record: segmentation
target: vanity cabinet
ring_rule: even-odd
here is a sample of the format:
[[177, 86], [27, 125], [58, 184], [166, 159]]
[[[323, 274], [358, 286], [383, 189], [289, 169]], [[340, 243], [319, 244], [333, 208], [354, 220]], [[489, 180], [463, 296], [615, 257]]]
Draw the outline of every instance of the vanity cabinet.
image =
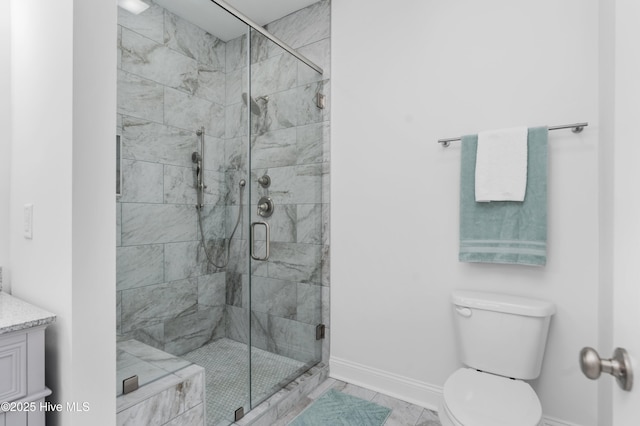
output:
[[44, 426], [46, 409], [45, 397], [52, 393], [45, 385], [44, 381], [45, 373], [45, 330], [48, 325], [55, 321], [55, 315], [43, 310], [5, 293], [0, 292], [0, 426]]

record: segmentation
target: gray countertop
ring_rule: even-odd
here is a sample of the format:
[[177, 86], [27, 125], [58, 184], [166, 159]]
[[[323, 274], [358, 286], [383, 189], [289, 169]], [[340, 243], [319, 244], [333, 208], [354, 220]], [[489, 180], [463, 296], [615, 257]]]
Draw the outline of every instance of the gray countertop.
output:
[[48, 325], [54, 322], [56, 318], [54, 314], [30, 304], [22, 300], [8, 294], [4, 292], [0, 292], [0, 335], [11, 332], [38, 326]]

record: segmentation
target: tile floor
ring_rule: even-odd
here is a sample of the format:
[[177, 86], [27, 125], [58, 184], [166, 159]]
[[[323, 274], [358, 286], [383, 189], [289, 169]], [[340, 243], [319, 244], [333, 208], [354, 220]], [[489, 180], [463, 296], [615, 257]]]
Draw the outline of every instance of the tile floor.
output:
[[[181, 357], [205, 369], [206, 383], [207, 426], [229, 425], [233, 420], [234, 409], [244, 406], [248, 409], [248, 349], [247, 345], [226, 338], [222, 338], [186, 354]], [[251, 362], [252, 376], [253, 398], [255, 404], [281, 387], [281, 381], [287, 382], [296, 377], [309, 367], [303, 363], [256, 348], [252, 348], [252, 358]]]
[[384, 426], [441, 426], [436, 412], [427, 409], [371, 390], [341, 381], [335, 379], [329, 378], [322, 383], [312, 392], [307, 397], [303, 398], [299, 404], [295, 406], [276, 421], [272, 426], [285, 426], [290, 422], [309, 405], [316, 399], [330, 389], [333, 388], [342, 392], [373, 402], [391, 409], [391, 413]]

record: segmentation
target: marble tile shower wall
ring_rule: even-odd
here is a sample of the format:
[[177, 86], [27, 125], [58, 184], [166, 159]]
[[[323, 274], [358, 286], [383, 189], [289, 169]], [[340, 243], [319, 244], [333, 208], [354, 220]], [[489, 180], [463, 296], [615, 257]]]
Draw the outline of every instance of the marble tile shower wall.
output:
[[[321, 342], [315, 341], [315, 326], [322, 322], [329, 325], [329, 108], [318, 109], [315, 102], [317, 93], [330, 94], [330, 2], [324, 0], [267, 25], [266, 29], [321, 66], [325, 72], [320, 75], [257, 33], [251, 35], [251, 91], [254, 97], [268, 96], [268, 102], [259, 100], [260, 114], [251, 114], [251, 183], [266, 173], [271, 177], [271, 187], [264, 189], [254, 184], [250, 209], [252, 221], [261, 220], [256, 213], [257, 200], [264, 195], [270, 196], [275, 204], [275, 212], [267, 221], [271, 227], [271, 256], [268, 262], [253, 262], [252, 267], [251, 321], [252, 345], [305, 362], [328, 359], [328, 338]], [[227, 336], [239, 341], [247, 342], [248, 295], [246, 274], [231, 268], [227, 271]], [[228, 42], [227, 55], [228, 84], [227, 89], [227, 116], [237, 117], [242, 106], [240, 88], [248, 86], [241, 79], [248, 74], [236, 58], [245, 56], [246, 36]], [[245, 151], [234, 152], [234, 147], [244, 147], [244, 144], [231, 143], [227, 145], [228, 162], [246, 174]], [[239, 120], [227, 120], [227, 136], [246, 137], [247, 122]], [[238, 259], [246, 254], [246, 247], [236, 245]], [[262, 253], [262, 246], [257, 246], [257, 252]]]
[[226, 43], [151, 2], [151, 8], [136, 17], [119, 8], [118, 25], [118, 131], [122, 139], [123, 193], [117, 205], [117, 301], [118, 335], [130, 337], [177, 355], [187, 352], [226, 335], [226, 272], [209, 267], [199, 241], [198, 217], [195, 207], [197, 199], [191, 153], [200, 149], [196, 130], [203, 126], [206, 134], [205, 167], [204, 175], [207, 186], [203, 218], [206, 239], [219, 248], [224, 245], [227, 193], [224, 160], [225, 131]]
[[[267, 262], [254, 262], [252, 273], [252, 340], [255, 346], [304, 361], [328, 359], [328, 337], [320, 348], [315, 339], [315, 325], [323, 321], [329, 328], [329, 108], [322, 110], [315, 108], [315, 93], [330, 93], [330, 1], [324, 0], [268, 25], [267, 29], [325, 69], [321, 76], [260, 36], [252, 36], [252, 95], [270, 97], [259, 115], [251, 115], [252, 173], [247, 178], [247, 113], [241, 94], [248, 91], [245, 36], [224, 43], [154, 4], [145, 14], [136, 17], [119, 11], [118, 130], [123, 140], [124, 192], [117, 206], [118, 234], [117, 296], [118, 306], [118, 333], [178, 355], [223, 336], [244, 342], [248, 340], [247, 214], [255, 221], [256, 202], [262, 194], [273, 197], [277, 210], [271, 218], [271, 259]], [[249, 179], [253, 194], [250, 208], [245, 208], [244, 223], [235, 234], [229, 266], [220, 271], [209, 269], [199, 242], [191, 153], [199, 149], [195, 130], [204, 125], [206, 133], [206, 179], [208, 187], [203, 218], [207, 236], [219, 249], [234, 226], [238, 208], [238, 180]], [[257, 189], [256, 179], [266, 172], [273, 178], [269, 189]]]

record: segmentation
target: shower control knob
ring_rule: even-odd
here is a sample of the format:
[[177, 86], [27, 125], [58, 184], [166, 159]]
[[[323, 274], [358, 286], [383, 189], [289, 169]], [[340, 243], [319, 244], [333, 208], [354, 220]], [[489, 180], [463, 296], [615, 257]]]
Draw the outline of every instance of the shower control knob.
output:
[[262, 217], [270, 217], [273, 213], [275, 206], [273, 200], [269, 197], [263, 197], [258, 201], [257, 208], [257, 214]]
[[615, 348], [612, 359], [602, 359], [596, 350], [590, 347], [585, 347], [580, 352], [580, 366], [584, 375], [590, 379], [595, 380], [599, 378], [602, 372], [608, 373], [615, 377], [619, 385], [623, 390], [630, 391], [633, 384], [633, 377], [630, 358], [626, 350], [622, 348]]
[[257, 181], [263, 188], [267, 188], [269, 187], [271, 183], [271, 179], [270, 176], [265, 174], [261, 177], [257, 179]]

